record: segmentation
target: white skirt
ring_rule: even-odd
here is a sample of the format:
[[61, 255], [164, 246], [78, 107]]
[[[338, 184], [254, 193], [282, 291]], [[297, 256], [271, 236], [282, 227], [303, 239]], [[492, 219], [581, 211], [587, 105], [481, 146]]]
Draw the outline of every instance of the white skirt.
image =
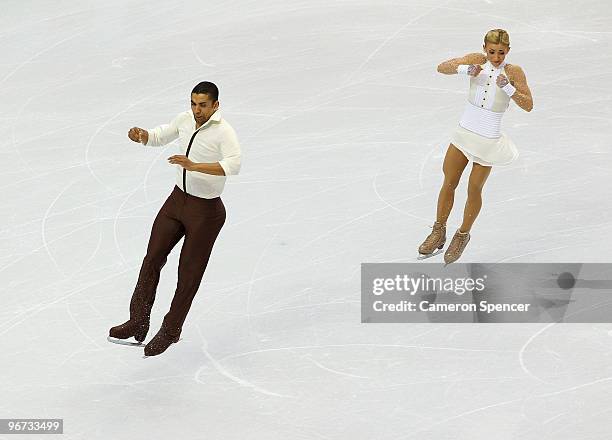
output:
[[459, 125], [452, 136], [451, 142], [456, 147], [465, 155], [467, 159], [484, 166], [501, 166], [508, 165], [517, 159], [519, 154], [516, 145], [503, 132], [499, 138], [488, 138], [467, 130]]

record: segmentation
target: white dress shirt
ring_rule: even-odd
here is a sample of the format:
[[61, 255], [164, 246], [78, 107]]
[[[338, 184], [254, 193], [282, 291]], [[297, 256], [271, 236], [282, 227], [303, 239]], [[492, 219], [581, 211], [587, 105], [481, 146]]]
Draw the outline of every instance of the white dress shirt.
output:
[[[507, 75], [505, 71], [506, 61], [495, 67], [488, 60], [482, 67], [481, 72], [475, 77], [470, 77], [470, 90], [468, 96], [468, 101], [461, 119], [459, 123], [461, 127], [487, 138], [499, 138], [501, 135], [501, 123], [503, 115], [509, 105], [510, 98], [506, 92], [497, 86], [496, 81], [498, 76], [502, 74]], [[456, 71], [467, 74], [467, 66], [463, 65]]]
[[180, 154], [186, 156], [192, 161], [198, 163], [213, 163], [218, 162], [223, 169], [226, 176], [209, 174], [196, 171], [187, 171], [181, 166], [177, 164], [176, 185], [186, 193], [199, 197], [208, 199], [220, 196], [223, 190], [227, 176], [238, 174], [241, 166], [241, 150], [235, 132], [228, 122], [222, 118], [220, 112], [216, 111], [205, 124], [196, 130], [196, 123], [192, 111], [187, 111], [180, 114], [169, 123], [148, 130], [148, 141], [146, 145], [154, 147], [165, 145], [179, 138], [179, 146]]
[[502, 74], [508, 76], [505, 71], [506, 61], [504, 60], [497, 68], [488, 61], [483, 65], [480, 74], [475, 77], [470, 77], [470, 91], [468, 101], [473, 105], [477, 107], [486, 109], [495, 112], [502, 113], [509, 107], [510, 98], [496, 83], [498, 76]]

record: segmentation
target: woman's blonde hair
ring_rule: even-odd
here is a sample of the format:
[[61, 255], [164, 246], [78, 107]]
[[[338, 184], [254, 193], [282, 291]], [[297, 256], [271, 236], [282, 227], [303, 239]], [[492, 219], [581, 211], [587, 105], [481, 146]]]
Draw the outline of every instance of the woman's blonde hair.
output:
[[510, 42], [508, 32], [502, 29], [494, 29], [487, 32], [484, 38], [485, 46], [487, 42], [493, 44], [501, 44], [505, 45], [510, 46]]

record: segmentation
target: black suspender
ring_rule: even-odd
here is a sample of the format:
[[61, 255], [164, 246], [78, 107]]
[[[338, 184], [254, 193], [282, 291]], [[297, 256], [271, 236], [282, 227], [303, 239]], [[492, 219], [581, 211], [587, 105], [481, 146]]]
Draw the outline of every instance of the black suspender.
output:
[[[193, 141], [195, 137], [201, 129], [197, 129], [199, 130], [195, 131], [191, 138], [186, 151], [186, 157], [188, 157]], [[183, 167], [183, 190], [186, 194], [187, 193], [186, 188], [186, 174], [187, 170]]]

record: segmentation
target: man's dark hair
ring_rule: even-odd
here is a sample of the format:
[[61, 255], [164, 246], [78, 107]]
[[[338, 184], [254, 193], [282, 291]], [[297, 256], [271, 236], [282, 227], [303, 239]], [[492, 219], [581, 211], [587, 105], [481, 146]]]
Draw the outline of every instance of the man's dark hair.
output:
[[214, 83], [205, 81], [201, 82], [194, 87], [191, 93], [194, 94], [207, 94], [213, 101], [213, 103], [217, 101], [219, 93], [218, 88]]

